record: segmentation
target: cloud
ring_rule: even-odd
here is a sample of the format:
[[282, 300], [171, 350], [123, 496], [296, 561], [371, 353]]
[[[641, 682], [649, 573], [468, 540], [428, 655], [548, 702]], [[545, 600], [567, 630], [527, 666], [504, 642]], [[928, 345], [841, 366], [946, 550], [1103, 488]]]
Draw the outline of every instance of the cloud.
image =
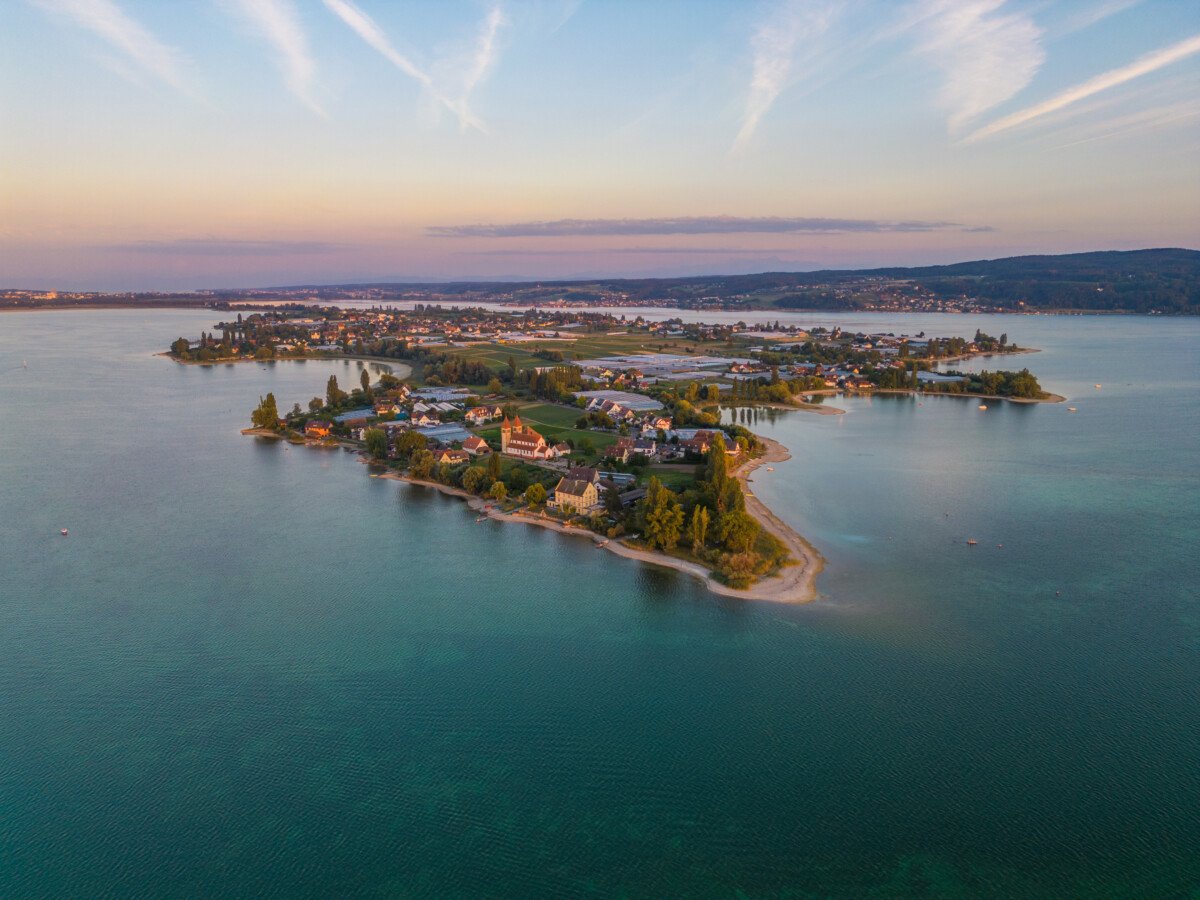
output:
[[434, 237], [475, 237], [480, 238], [644, 235], [765, 233], [770, 234], [809, 233], [825, 234], [848, 233], [923, 232], [963, 227], [958, 223], [946, 222], [862, 220], [858, 219], [712, 216], [703, 217], [629, 219], [567, 219], [551, 221], [536, 221], [495, 225], [477, 224], [426, 227], [426, 235]]
[[[384, 32], [374, 20], [349, 0], [324, 0], [324, 5], [374, 49], [401, 71], [417, 82], [437, 101], [456, 115], [462, 128], [472, 127], [480, 131], [486, 131], [482, 123], [472, 115], [466, 104], [466, 98], [452, 99], [439, 89], [431, 76], [414, 62], [396, 50]], [[484, 72], [480, 71], [476, 80], [483, 77]], [[490, 60], [484, 59], [484, 66], [490, 64]], [[489, 44], [486, 49], [490, 53], [493, 47]]]
[[801, 40], [813, 38], [826, 31], [835, 13], [834, 7], [800, 0], [789, 0], [777, 8], [773, 14], [759, 25], [752, 36], [753, 70], [741, 127], [733, 145], [734, 150], [744, 147], [791, 78], [798, 44]]
[[1015, 127], [1026, 124], [1048, 114], [1058, 111], [1100, 92], [1116, 87], [1200, 52], [1200, 33], [1165, 48], [1152, 52], [1125, 66], [1104, 73], [1066, 90], [1042, 102], [1013, 113], [976, 130], [966, 138], [966, 143], [971, 143]]
[[1091, 7], [1079, 11], [1070, 16], [1060, 25], [1055, 36], [1060, 37], [1088, 28], [1106, 19], [1123, 12], [1139, 4], [1142, 0], [1102, 0]]
[[960, 229], [961, 232], [966, 233], [992, 233], [997, 230], [992, 226], [984, 225], [982, 226], [964, 227]]
[[176, 50], [162, 43], [146, 28], [127, 14], [112, 0], [34, 0], [36, 5], [55, 14], [69, 19], [78, 26], [91, 31], [106, 41], [141, 69], [178, 90], [186, 90], [183, 74], [184, 60]]
[[798, 248], [690, 247], [651, 246], [649, 247], [615, 247], [560, 249], [547, 249], [541, 248], [459, 251], [455, 251], [455, 255], [492, 257], [547, 256], [571, 256], [583, 254], [601, 254], [610, 255], [631, 254], [654, 255], [752, 255], [756, 256], [769, 253], [786, 254], [797, 252]]
[[215, 256], [235, 256], [240, 257], [324, 254], [343, 249], [341, 244], [313, 241], [263, 240], [222, 239], [207, 237], [203, 238], [185, 238], [170, 240], [149, 240], [107, 245], [100, 248], [107, 251], [124, 252], [157, 255], [202, 257]]
[[500, 6], [496, 5], [491, 8], [484, 19], [475, 46], [470, 65], [465, 74], [463, 96], [464, 101], [491, 70], [498, 58], [498, 33], [501, 27], [508, 23]]
[[953, 133], [961, 130], [972, 120], [1015, 95], [1030, 83], [1044, 61], [1045, 53], [1041, 45], [1042, 32], [1025, 12], [1001, 13], [1005, 0], [922, 0], [913, 10], [913, 24], [922, 34], [916, 50], [942, 72], [943, 80], [938, 102], [948, 113], [948, 129]]
[[273, 45], [277, 53], [277, 62], [289, 91], [318, 115], [324, 116], [325, 112], [314, 97], [316, 66], [296, 8], [290, 0], [229, 0], [235, 9]]

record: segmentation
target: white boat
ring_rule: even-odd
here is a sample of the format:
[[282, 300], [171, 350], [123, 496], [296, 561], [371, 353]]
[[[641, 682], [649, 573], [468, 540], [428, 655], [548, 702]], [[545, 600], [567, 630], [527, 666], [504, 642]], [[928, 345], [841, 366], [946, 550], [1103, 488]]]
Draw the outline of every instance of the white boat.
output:
[[1068, 412], [1075, 412], [1077, 411], [1076, 407], [1071, 406], [1067, 408]]
[[987, 410], [988, 408], [986, 404], [980, 404], [978, 407], [979, 410]]
[[63, 536], [68, 536], [69, 531], [65, 528], [64, 528], [60, 530], [60, 534]]

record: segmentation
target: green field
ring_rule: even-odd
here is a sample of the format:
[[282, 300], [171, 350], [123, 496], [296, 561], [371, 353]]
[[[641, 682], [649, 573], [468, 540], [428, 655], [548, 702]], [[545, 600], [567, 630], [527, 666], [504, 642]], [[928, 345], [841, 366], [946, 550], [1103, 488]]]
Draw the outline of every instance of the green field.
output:
[[630, 355], [642, 352], [661, 352], [682, 354], [739, 355], [745, 350], [738, 345], [722, 342], [702, 342], [673, 338], [660, 337], [642, 334], [590, 334], [578, 339], [556, 340], [500, 345], [490, 344], [450, 349], [446, 352], [462, 359], [481, 362], [495, 370], [507, 367], [509, 357], [513, 359], [519, 369], [556, 365], [555, 363], [534, 355], [533, 351], [538, 347], [561, 351], [567, 359], [585, 359], [616, 355]]
[[[532, 427], [552, 443], [571, 440], [577, 447], [583, 440], [590, 440], [593, 446], [599, 451], [614, 444], [619, 436], [611, 433], [575, 429], [574, 424], [583, 413], [580, 409], [545, 403], [534, 403], [518, 407], [518, 413], [523, 423]], [[487, 441], [498, 444], [500, 440], [500, 427], [496, 424], [475, 432]]]

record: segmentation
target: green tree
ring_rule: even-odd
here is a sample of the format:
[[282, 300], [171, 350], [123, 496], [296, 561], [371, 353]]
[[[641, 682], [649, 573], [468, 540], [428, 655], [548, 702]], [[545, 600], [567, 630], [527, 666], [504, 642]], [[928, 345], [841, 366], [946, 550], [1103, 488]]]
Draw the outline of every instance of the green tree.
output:
[[171, 351], [176, 355], [182, 357], [186, 356], [189, 350], [190, 345], [186, 338], [180, 337], [171, 344]]
[[364, 394], [370, 394], [370, 376], [365, 366], [361, 371], [360, 380], [360, 384]]
[[260, 402], [257, 408], [253, 411], [251, 416], [253, 425], [258, 428], [267, 428], [274, 429], [278, 428], [279, 417], [276, 404], [276, 400], [273, 393], [268, 393], [265, 398], [260, 397]]
[[346, 398], [346, 394], [339, 388], [336, 376], [331, 374], [327, 382], [326, 401], [326, 405], [330, 407], [335, 406]]
[[388, 441], [386, 433], [382, 429], [374, 428], [367, 428], [364, 434], [364, 439], [367, 451], [374, 460], [386, 460], [388, 453]]
[[647, 487], [647, 494], [644, 500], [644, 535], [651, 546], [666, 550], [671, 549], [677, 545], [683, 523], [683, 511], [673, 492], [662, 485], [656, 477], [651, 477]]
[[507, 488], [503, 481], [496, 480], [491, 486], [489, 490], [489, 495], [493, 500], [502, 501], [507, 497]]
[[308, 408], [311, 413], [318, 413], [324, 406], [324, 402], [318, 397], [314, 397], [309, 401]]
[[531, 507], [539, 507], [545, 503], [547, 498], [547, 492], [545, 487], [540, 483], [535, 482], [528, 487], [524, 493], [525, 502]]
[[708, 508], [698, 503], [693, 510], [690, 525], [690, 534], [693, 554], [699, 555], [704, 550], [710, 518]]
[[413, 477], [420, 479], [427, 479], [433, 474], [435, 463], [435, 459], [433, 453], [426, 449], [420, 450], [413, 454], [410, 464], [410, 472]]
[[487, 384], [487, 390], [489, 394], [497, 395], [503, 392], [503, 386], [498, 378], [492, 377]]
[[402, 431], [395, 441], [395, 447], [398, 457], [403, 461], [410, 459], [413, 455], [425, 449], [426, 445], [426, 438], [418, 432], [410, 431]]
[[486, 471], [489, 481], [493, 482], [499, 479], [501, 475], [501, 462], [499, 454], [493, 453], [488, 456], [487, 468]]
[[471, 466], [464, 471], [462, 478], [462, 484], [464, 489], [473, 494], [478, 493], [483, 487], [487, 480], [487, 474], [484, 468], [477, 466]]
[[733, 509], [720, 516], [718, 529], [720, 540], [725, 548], [735, 554], [747, 552], [752, 548], [760, 530], [760, 524], [743, 509]]

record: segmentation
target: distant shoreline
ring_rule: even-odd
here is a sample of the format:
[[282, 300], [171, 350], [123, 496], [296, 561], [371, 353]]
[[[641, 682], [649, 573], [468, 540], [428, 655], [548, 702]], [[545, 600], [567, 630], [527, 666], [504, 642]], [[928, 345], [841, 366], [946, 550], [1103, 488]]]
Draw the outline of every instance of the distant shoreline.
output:
[[267, 363], [286, 362], [327, 362], [343, 360], [357, 360], [375, 363], [382, 366], [394, 367], [397, 371], [393, 373], [402, 380], [412, 375], [412, 369], [409, 364], [388, 358], [357, 354], [346, 354], [334, 356], [308, 357], [274, 357], [267, 359], [260, 359], [250, 356], [227, 358], [216, 360], [182, 360], [169, 351], [162, 351], [154, 355], [165, 357], [181, 365], [212, 366], [235, 364], [247, 362]]

